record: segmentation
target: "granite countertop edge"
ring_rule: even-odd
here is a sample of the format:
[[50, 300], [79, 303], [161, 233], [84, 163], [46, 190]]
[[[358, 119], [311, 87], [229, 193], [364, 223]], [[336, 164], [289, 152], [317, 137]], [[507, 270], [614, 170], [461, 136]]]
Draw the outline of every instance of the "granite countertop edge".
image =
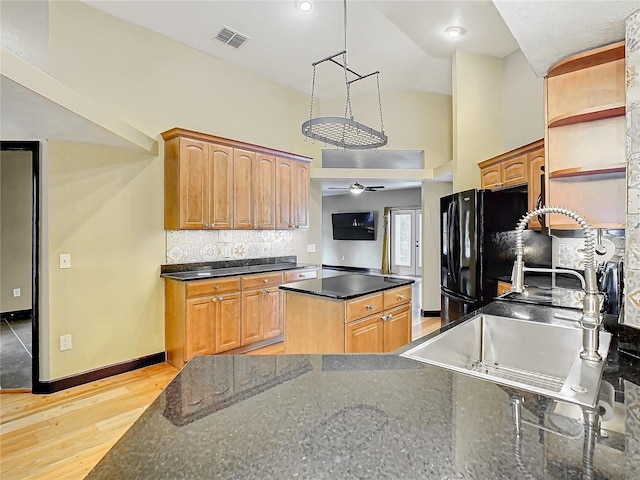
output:
[[372, 277], [378, 277], [387, 281], [392, 280], [394, 284], [383, 284], [374, 287], [364, 288], [356, 292], [342, 293], [334, 290], [324, 289], [321, 284], [320, 289], [307, 286], [315, 280], [284, 284], [278, 286], [281, 290], [310, 295], [323, 297], [340, 300], [348, 300], [359, 297], [415, 283], [413, 279], [405, 279], [382, 276], [376, 276], [372, 275]]
[[291, 263], [280, 263], [276, 264], [266, 264], [231, 267], [213, 268], [201, 267], [191, 270], [185, 270], [174, 272], [169, 272], [161, 273], [160, 277], [178, 281], [184, 281], [205, 280], [215, 278], [219, 278], [273, 272], [302, 269], [315, 269], [319, 268], [319, 264]]

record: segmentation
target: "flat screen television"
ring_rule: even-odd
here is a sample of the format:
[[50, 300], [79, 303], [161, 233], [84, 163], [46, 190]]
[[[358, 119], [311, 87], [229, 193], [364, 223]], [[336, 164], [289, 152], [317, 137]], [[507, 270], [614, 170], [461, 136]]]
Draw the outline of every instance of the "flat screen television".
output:
[[375, 233], [374, 212], [356, 212], [354, 213], [332, 213], [333, 240], [375, 240]]

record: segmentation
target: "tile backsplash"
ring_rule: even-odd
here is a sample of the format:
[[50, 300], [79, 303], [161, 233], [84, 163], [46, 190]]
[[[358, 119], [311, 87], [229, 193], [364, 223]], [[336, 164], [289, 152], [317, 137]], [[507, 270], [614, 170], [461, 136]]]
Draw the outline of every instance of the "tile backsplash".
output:
[[626, 59], [625, 63], [626, 71], [626, 119], [627, 201], [626, 235], [625, 282], [625, 308], [624, 323], [635, 328], [640, 328], [640, 9], [626, 18]]
[[289, 230], [171, 230], [166, 232], [166, 260], [167, 264], [258, 258], [288, 255], [294, 254], [294, 244], [293, 231]]

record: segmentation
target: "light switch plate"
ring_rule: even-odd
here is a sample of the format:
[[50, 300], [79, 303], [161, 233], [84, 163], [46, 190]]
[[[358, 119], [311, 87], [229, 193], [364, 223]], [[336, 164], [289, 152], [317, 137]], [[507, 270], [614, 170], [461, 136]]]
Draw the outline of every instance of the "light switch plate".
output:
[[19, 288], [14, 288], [13, 291], [13, 297], [20, 297], [21, 295], [21, 289]]
[[60, 254], [60, 269], [67, 269], [71, 268], [71, 258], [70, 254]]
[[307, 244], [307, 253], [315, 253], [316, 251], [316, 244]]

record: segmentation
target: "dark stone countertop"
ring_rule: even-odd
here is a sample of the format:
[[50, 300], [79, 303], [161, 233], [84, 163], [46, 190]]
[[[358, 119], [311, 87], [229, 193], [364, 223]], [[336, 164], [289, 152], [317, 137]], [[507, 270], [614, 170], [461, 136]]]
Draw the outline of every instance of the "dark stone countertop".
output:
[[378, 275], [348, 274], [325, 278], [308, 280], [293, 283], [280, 285], [279, 288], [283, 290], [312, 295], [327, 297], [335, 299], [346, 300], [369, 294], [378, 292], [397, 287], [411, 284], [415, 282], [413, 279], [409, 279], [390, 277]]
[[311, 269], [320, 267], [316, 264], [312, 264], [298, 263], [295, 255], [285, 257], [274, 257], [254, 259], [178, 264], [161, 265], [161, 277], [181, 281], [201, 280], [205, 279], [232, 276], [282, 271], [307, 268]]
[[[622, 421], [597, 440], [583, 426], [577, 406], [560, 405], [543, 396], [519, 391], [400, 357], [396, 354], [359, 355], [206, 356], [193, 358], [86, 478], [93, 479], [287, 479], [510, 479], [637, 479], [640, 466], [640, 365], [631, 366], [622, 381], [625, 402], [619, 405]], [[551, 309], [507, 302], [495, 302], [482, 310], [494, 314], [527, 314], [543, 321]], [[522, 436], [515, 436], [511, 402], [513, 394], [524, 398]], [[595, 449], [584, 460], [582, 449], [595, 443]], [[536, 425], [564, 434], [549, 433]]]

